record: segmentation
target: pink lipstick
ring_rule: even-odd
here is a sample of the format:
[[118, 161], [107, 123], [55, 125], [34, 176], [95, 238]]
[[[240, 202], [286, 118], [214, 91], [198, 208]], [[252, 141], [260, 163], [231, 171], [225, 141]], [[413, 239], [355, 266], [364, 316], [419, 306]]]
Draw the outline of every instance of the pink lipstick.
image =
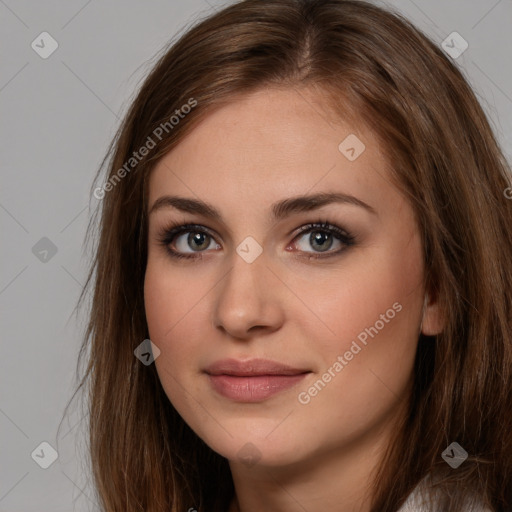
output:
[[253, 359], [245, 361], [241, 361], [234, 359], [225, 359], [216, 362], [205, 369], [214, 390], [226, 398], [239, 402], [260, 402], [280, 392], [292, 387], [302, 380], [311, 370], [296, 368], [273, 361], [262, 359]]

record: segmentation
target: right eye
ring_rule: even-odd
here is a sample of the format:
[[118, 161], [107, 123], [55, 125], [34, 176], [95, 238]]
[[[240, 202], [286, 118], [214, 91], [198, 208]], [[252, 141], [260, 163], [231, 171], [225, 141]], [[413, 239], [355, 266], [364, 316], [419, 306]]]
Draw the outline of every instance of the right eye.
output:
[[[184, 225], [177, 225], [168, 227], [161, 232], [159, 236], [159, 243], [165, 246], [170, 256], [176, 258], [195, 258], [203, 256], [195, 253], [201, 253], [208, 249], [219, 249], [220, 245], [216, 243], [214, 238], [205, 227], [193, 224], [186, 224]], [[175, 249], [171, 246], [175, 245]]]

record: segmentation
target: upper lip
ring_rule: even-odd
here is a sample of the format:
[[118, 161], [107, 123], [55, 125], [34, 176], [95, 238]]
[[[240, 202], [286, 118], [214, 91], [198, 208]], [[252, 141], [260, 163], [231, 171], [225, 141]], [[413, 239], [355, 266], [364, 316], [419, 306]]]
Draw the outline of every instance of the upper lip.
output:
[[223, 359], [216, 362], [206, 368], [205, 372], [210, 375], [252, 376], [265, 375], [296, 375], [310, 372], [310, 370], [297, 368], [271, 360], [261, 359], [252, 359], [244, 361], [233, 359]]

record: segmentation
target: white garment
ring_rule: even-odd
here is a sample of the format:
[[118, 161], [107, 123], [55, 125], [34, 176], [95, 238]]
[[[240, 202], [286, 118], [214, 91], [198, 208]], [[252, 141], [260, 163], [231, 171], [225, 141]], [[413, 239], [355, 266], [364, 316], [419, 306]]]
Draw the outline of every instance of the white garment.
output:
[[[419, 491], [420, 486], [418, 485], [413, 492], [409, 495], [407, 499], [402, 506], [397, 512], [436, 512], [435, 507], [430, 503], [425, 502], [422, 497]], [[464, 512], [494, 512], [487, 507], [481, 505], [472, 508], [468, 508], [464, 509]]]

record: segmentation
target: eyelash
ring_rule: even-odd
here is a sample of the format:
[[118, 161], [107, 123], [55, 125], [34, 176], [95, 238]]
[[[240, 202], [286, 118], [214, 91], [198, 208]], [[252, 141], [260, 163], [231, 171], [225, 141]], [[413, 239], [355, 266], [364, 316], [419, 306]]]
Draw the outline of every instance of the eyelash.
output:
[[[215, 240], [212, 233], [206, 228], [197, 224], [181, 224], [172, 222], [157, 233], [157, 240], [159, 244], [163, 246], [171, 257], [177, 259], [195, 259], [202, 258], [203, 251], [196, 251], [196, 254], [191, 253], [185, 254], [170, 249], [170, 245], [178, 235], [189, 232], [200, 233], [204, 233]], [[323, 232], [335, 235], [336, 238], [346, 246], [334, 252], [329, 252], [324, 255], [321, 252], [316, 255], [310, 255], [306, 258], [316, 260], [336, 256], [342, 253], [349, 247], [355, 245], [356, 241], [356, 237], [344, 229], [327, 221], [320, 221], [300, 226], [298, 234], [294, 237], [294, 241], [307, 233], [314, 232]]]

